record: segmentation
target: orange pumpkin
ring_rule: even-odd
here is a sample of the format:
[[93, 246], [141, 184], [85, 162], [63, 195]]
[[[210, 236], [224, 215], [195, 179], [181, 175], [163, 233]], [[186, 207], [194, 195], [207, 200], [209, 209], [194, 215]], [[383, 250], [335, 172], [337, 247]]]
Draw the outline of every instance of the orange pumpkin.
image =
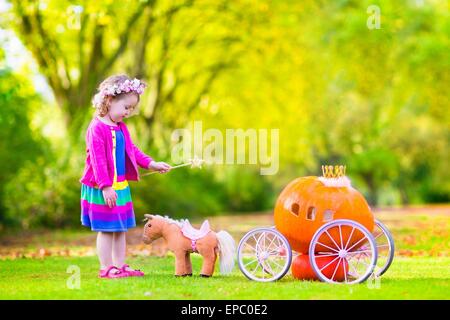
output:
[[[309, 176], [298, 178], [289, 183], [281, 193], [277, 200], [274, 211], [274, 220], [276, 228], [279, 231], [287, 238], [293, 250], [304, 254], [308, 253], [310, 242], [315, 232], [323, 225], [331, 220], [342, 219], [348, 219], [360, 223], [372, 232], [374, 225], [374, 218], [369, 206], [364, 198], [358, 191], [351, 187], [347, 178], [348, 185], [344, 186], [330, 186], [324, 177]], [[355, 231], [353, 234], [349, 243], [349, 247], [359, 241], [363, 236], [361, 232]], [[346, 243], [352, 228], [342, 227], [343, 241]], [[320, 242], [331, 247], [334, 247], [332, 240], [327, 237], [321, 237]], [[335, 241], [340, 240], [338, 231], [333, 229], [330, 233]], [[318, 248], [322, 251], [328, 251], [324, 248]]]
[[[325, 267], [322, 272], [326, 277], [330, 279], [333, 277], [333, 281], [343, 281], [345, 278], [345, 271], [348, 270], [348, 263], [345, 258], [341, 260], [337, 259], [334, 262], [335, 257], [329, 256], [320, 257], [316, 257], [316, 262], [319, 269]], [[302, 280], [318, 280], [316, 275], [311, 266], [309, 259], [309, 255], [299, 255], [293, 260], [291, 268], [292, 274], [294, 278]]]

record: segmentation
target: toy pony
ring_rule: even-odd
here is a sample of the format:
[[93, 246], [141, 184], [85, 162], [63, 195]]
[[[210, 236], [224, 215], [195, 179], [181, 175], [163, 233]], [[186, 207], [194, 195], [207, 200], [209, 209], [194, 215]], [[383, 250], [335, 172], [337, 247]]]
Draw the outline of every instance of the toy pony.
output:
[[153, 241], [162, 237], [166, 241], [168, 249], [174, 253], [175, 257], [175, 276], [192, 276], [192, 266], [190, 258], [190, 253], [196, 252], [203, 256], [203, 263], [200, 276], [205, 277], [212, 277], [218, 253], [219, 255], [220, 274], [229, 274], [233, 270], [236, 249], [234, 240], [228, 232], [222, 231], [217, 232], [212, 231], [207, 220], [204, 221], [200, 229], [194, 229], [188, 220], [174, 220], [166, 216], [145, 214], [145, 225], [143, 235], [143, 242], [149, 244]]

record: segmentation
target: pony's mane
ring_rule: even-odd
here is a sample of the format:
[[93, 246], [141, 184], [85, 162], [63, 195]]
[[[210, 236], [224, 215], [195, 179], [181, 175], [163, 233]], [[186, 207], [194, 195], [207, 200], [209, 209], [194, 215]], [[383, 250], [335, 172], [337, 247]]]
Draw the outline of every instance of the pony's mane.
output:
[[167, 222], [171, 224], [175, 224], [181, 228], [183, 225], [187, 220], [188, 219], [184, 219], [176, 220], [171, 218], [167, 216], [155, 215], [152, 216], [161, 218]]

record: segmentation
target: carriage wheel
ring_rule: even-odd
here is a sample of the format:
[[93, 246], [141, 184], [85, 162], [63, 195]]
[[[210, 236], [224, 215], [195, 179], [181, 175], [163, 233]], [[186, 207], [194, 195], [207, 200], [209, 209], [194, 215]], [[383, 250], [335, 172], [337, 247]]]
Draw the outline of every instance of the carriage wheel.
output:
[[[393, 238], [391, 234], [385, 225], [378, 220], [375, 220], [375, 224], [374, 229], [372, 233], [376, 242], [378, 256], [374, 274], [379, 277], [385, 273], [390, 266], [393, 260], [394, 256], [395, 247]], [[363, 247], [367, 247], [365, 243]]]
[[292, 252], [289, 244], [285, 237], [274, 228], [259, 228], [249, 231], [241, 240], [238, 247], [238, 261], [241, 272], [249, 279], [261, 282], [269, 282], [279, 280], [286, 274], [290, 267], [292, 259]]
[[393, 238], [390, 232], [386, 226], [378, 220], [375, 220], [376, 224], [374, 228], [373, 234], [376, 241], [378, 256], [377, 264], [375, 273], [378, 277], [384, 274], [390, 266], [392, 262], [394, 257], [395, 247]]
[[316, 231], [310, 243], [309, 252], [310, 263], [314, 271], [319, 279], [325, 282], [332, 283], [342, 283], [353, 284], [363, 282], [372, 274], [377, 262], [377, 252], [376, 243], [371, 233], [362, 225], [350, 220], [343, 219], [332, 221], [324, 225]]

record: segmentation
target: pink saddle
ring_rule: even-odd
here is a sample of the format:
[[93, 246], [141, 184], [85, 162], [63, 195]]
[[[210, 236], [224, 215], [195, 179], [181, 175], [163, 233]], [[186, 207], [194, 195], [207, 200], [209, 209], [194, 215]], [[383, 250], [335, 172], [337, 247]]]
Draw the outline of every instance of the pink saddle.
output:
[[197, 229], [192, 226], [188, 220], [185, 220], [182, 227], [181, 226], [181, 231], [183, 235], [191, 240], [191, 245], [193, 252], [197, 252], [196, 243], [197, 240], [202, 238], [208, 234], [211, 230], [208, 220], [205, 220], [202, 224], [200, 228], [201, 229]]

